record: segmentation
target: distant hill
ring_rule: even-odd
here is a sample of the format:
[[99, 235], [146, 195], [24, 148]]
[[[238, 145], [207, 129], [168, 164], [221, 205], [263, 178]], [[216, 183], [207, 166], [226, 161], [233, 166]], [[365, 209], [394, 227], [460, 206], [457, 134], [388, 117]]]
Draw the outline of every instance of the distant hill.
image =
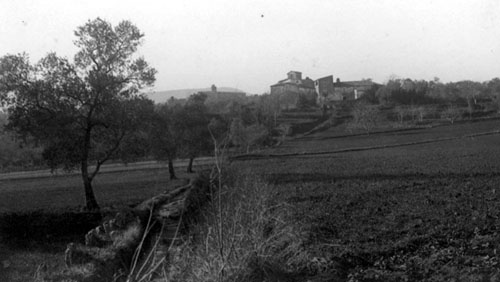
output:
[[[159, 91], [151, 92], [146, 95], [156, 103], [163, 103], [172, 97], [179, 99], [188, 98], [192, 94], [202, 91], [211, 91], [211, 88], [201, 88], [197, 89], [181, 89], [177, 90]], [[218, 87], [217, 90], [219, 92], [240, 92], [245, 93], [242, 90], [234, 88], [228, 87]]]

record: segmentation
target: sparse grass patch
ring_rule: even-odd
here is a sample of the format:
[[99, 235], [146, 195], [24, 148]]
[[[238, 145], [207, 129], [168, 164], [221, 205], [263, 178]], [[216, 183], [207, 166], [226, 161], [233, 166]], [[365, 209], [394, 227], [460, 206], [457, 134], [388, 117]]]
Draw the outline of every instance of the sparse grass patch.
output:
[[[296, 264], [302, 264], [301, 260], [308, 260], [307, 255], [300, 240], [300, 227], [286, 224], [283, 220], [286, 208], [279, 203], [274, 202], [270, 185], [264, 182], [257, 176], [251, 173], [240, 173], [232, 175], [226, 181], [221, 194], [222, 200], [218, 201], [218, 192], [213, 190], [212, 202], [203, 209], [201, 217], [197, 223], [190, 227], [190, 232], [183, 243], [171, 250], [168, 269], [165, 275], [165, 281], [262, 281], [270, 277], [292, 279], [299, 274], [291, 272], [296, 269]], [[220, 211], [218, 203], [223, 203]]]
[[[64, 257], [61, 253], [52, 252], [48, 252], [44, 250], [28, 249], [11, 249], [8, 245], [0, 244], [0, 248], [1, 252], [0, 257], [0, 281], [13, 282], [35, 282], [42, 281], [42, 276], [46, 273], [59, 273], [65, 270]], [[52, 244], [53, 250], [60, 250], [65, 248], [66, 244], [61, 243], [59, 244]]]

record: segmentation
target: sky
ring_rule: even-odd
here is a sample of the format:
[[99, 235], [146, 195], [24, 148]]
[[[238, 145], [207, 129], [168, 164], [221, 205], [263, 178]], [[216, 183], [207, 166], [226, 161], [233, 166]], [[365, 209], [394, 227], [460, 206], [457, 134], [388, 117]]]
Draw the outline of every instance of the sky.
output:
[[154, 90], [158, 91], [191, 88], [205, 88], [213, 85], [238, 88], [248, 93], [259, 94], [269, 91], [269, 86], [286, 77], [287, 72], [293, 70], [313, 79], [331, 75], [342, 80], [357, 80], [368, 77], [381, 84], [393, 77], [430, 80], [437, 76], [443, 82], [465, 80], [485, 81], [500, 76], [500, 0], [417, 0], [411, 1], [389, 0], [364, 1], [350, 0], [261, 0], [249, 1], [227, 0], [140, 1], [117, 0], [0, 0], [0, 56], [26, 52], [33, 63], [51, 51], [72, 59], [76, 51], [74, 29], [99, 16], [116, 26], [121, 20], [130, 20], [145, 34], [144, 42], [138, 51], [158, 72]]

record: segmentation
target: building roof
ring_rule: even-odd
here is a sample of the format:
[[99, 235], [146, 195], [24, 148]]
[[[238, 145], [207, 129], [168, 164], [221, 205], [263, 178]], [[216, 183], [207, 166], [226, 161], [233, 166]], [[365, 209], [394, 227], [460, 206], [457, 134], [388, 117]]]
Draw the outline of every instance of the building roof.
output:
[[311, 88], [314, 89], [314, 81], [312, 80], [308, 77], [304, 78], [306, 79], [296, 80], [290, 79], [288, 78], [278, 81], [278, 83], [271, 85], [271, 87], [276, 86], [282, 86], [287, 84], [291, 84], [296, 85], [299, 87], [307, 88]]
[[327, 76], [316, 79], [316, 81], [323, 80], [332, 80], [333, 82], [333, 75], [328, 75], [330, 76]]
[[378, 84], [370, 80], [362, 80], [358, 81], [347, 81], [335, 82], [334, 85], [336, 87], [370, 87], [374, 85], [378, 85]]
[[278, 86], [282, 86], [287, 84], [291, 84], [296, 85], [299, 87], [305, 88], [309, 88], [314, 89], [314, 86], [309, 85], [300, 83], [290, 82], [286, 81], [288, 82], [279, 82], [275, 84], [271, 85], [271, 87]]

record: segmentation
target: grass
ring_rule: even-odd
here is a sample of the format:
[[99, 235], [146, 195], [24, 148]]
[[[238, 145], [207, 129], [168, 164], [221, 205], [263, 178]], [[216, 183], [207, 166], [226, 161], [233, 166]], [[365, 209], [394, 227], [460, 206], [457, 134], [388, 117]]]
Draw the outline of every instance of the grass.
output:
[[300, 254], [296, 249], [296, 231], [282, 225], [281, 215], [272, 211], [278, 207], [272, 200], [272, 190], [268, 184], [259, 180], [257, 176], [248, 171], [242, 172], [229, 172], [225, 170], [224, 174], [231, 179], [226, 179], [220, 195], [214, 186], [212, 203], [202, 210], [201, 217], [190, 227], [190, 231], [184, 238], [184, 242], [171, 250], [170, 262], [161, 281], [264, 281], [269, 277], [291, 281], [292, 275], [286, 268], [281, 266], [291, 261], [300, 259]]
[[[44, 210], [72, 208], [79, 208], [83, 206], [84, 200], [83, 184], [80, 176], [75, 175], [71, 176], [58, 176], [30, 179], [0, 180], [0, 213], [43, 209]], [[99, 174], [93, 183], [95, 193], [98, 201], [102, 206], [119, 205], [128, 205], [135, 204], [154, 195], [162, 192], [170, 185], [174, 185], [183, 183], [185, 174], [178, 172], [180, 180], [172, 182], [169, 180], [169, 176], [166, 170], [153, 169], [151, 170], [142, 170]]]
[[[46, 178], [13, 180], [1, 181], [0, 186], [0, 266], [0, 281], [34, 281], [42, 273], [61, 273], [65, 272], [64, 259], [64, 251], [68, 243], [73, 242], [83, 243], [85, 233], [99, 224], [101, 216], [94, 216], [83, 211], [84, 198], [82, 184], [79, 176], [60, 176]], [[123, 207], [136, 204], [155, 195], [185, 183], [186, 174], [178, 172], [179, 180], [169, 181], [168, 172], [161, 170], [142, 170], [102, 174], [97, 176], [94, 183], [96, 196], [105, 213], [111, 213]]]
[[41, 250], [24, 250], [12, 249], [7, 246], [1, 246], [2, 250], [2, 254], [0, 256], [0, 269], [0, 281], [35, 281], [39, 272], [41, 271], [54, 272], [60, 272], [64, 270], [64, 258], [59, 252], [64, 252], [65, 244], [52, 244], [53, 251], [49, 252]]

